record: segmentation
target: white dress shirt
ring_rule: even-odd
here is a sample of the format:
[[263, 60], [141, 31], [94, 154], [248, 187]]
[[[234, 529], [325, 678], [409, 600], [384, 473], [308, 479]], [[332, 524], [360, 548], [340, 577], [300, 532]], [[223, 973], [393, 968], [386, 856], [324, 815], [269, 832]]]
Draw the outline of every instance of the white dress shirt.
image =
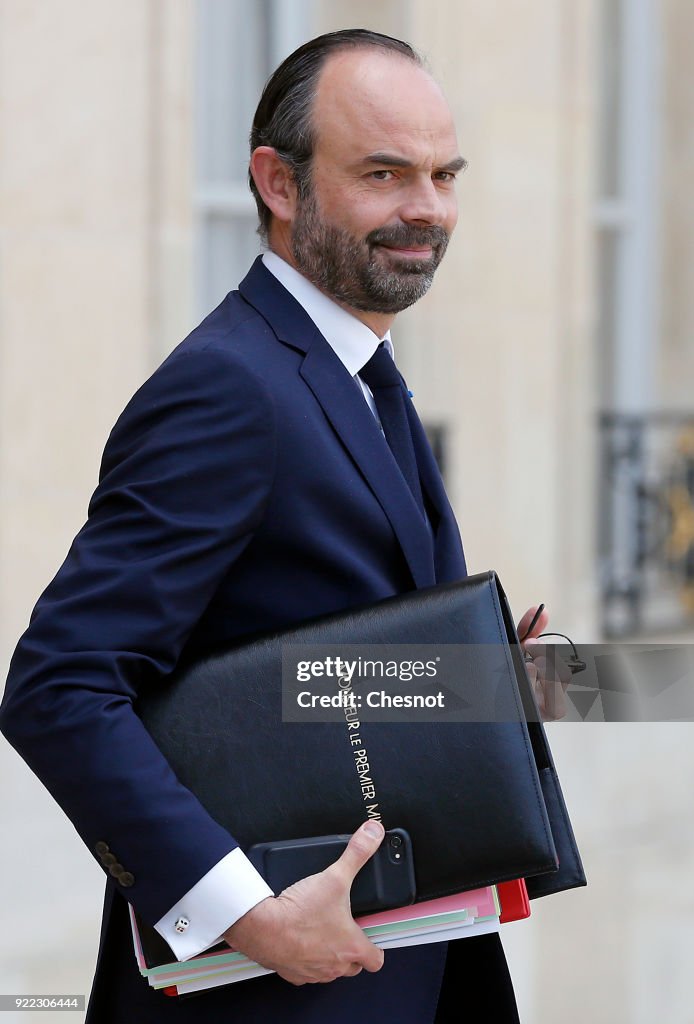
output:
[[[240, 848], [236, 848], [224, 857], [185, 894], [155, 925], [156, 930], [168, 944], [179, 961], [187, 960], [220, 941], [225, 931], [262, 900], [274, 894]], [[293, 296], [305, 310], [346, 368], [358, 383], [373, 414], [378, 418], [371, 392], [357, 373], [373, 355], [382, 339], [392, 358], [393, 350], [389, 332], [381, 339], [364, 324], [329, 298], [275, 253], [267, 252], [262, 257], [265, 266]]]
[[303, 307], [348, 371], [357, 380], [374, 415], [378, 420], [375, 404], [369, 388], [358, 375], [359, 371], [375, 353], [379, 343], [383, 341], [388, 352], [394, 359], [394, 351], [389, 331], [381, 339], [368, 327], [322, 292], [295, 269], [274, 253], [266, 252], [262, 258], [264, 264]]

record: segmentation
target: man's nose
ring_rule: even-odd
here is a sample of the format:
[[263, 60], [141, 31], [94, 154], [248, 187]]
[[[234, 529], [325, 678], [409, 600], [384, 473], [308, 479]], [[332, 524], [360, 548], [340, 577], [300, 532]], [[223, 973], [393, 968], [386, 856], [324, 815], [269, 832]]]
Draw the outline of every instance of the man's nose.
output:
[[404, 222], [430, 225], [444, 223], [447, 211], [443, 199], [432, 179], [427, 177], [412, 183], [409, 188], [400, 209], [400, 217]]

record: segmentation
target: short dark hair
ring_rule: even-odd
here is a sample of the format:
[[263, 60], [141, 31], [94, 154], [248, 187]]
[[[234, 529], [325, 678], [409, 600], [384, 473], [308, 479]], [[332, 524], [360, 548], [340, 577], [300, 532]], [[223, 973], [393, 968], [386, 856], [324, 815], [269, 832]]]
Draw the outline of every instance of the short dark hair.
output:
[[[267, 81], [256, 110], [250, 135], [250, 154], [259, 146], [271, 146], [290, 168], [300, 197], [305, 197], [309, 187], [311, 162], [315, 141], [312, 119], [313, 100], [319, 75], [328, 57], [340, 49], [375, 48], [399, 54], [422, 68], [423, 60], [408, 43], [390, 36], [364, 29], [346, 29], [321, 35], [303, 44], [285, 59]], [[267, 240], [272, 214], [259, 193], [249, 169], [249, 184], [257, 206], [260, 222], [258, 231]]]

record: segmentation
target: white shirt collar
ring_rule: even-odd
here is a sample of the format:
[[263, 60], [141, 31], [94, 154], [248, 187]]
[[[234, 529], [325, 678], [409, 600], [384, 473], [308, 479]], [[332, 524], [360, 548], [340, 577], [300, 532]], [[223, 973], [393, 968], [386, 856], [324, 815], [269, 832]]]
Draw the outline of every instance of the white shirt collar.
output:
[[335, 352], [351, 376], [355, 376], [376, 351], [380, 340], [384, 341], [387, 350], [393, 357], [393, 348], [389, 331], [381, 340], [369, 328], [322, 292], [298, 271], [273, 252], [267, 251], [262, 255], [262, 261], [267, 268], [301, 305]]

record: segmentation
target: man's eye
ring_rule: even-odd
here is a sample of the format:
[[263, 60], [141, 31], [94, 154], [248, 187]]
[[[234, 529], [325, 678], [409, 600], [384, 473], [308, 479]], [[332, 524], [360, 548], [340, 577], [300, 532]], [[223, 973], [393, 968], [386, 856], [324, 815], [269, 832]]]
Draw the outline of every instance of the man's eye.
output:
[[454, 172], [443, 171], [437, 172], [434, 176], [435, 180], [446, 183], [453, 183], [456, 179], [456, 175]]
[[391, 170], [382, 169], [371, 172], [371, 176], [375, 179], [380, 181], [389, 180], [390, 176], [392, 176], [394, 172]]

